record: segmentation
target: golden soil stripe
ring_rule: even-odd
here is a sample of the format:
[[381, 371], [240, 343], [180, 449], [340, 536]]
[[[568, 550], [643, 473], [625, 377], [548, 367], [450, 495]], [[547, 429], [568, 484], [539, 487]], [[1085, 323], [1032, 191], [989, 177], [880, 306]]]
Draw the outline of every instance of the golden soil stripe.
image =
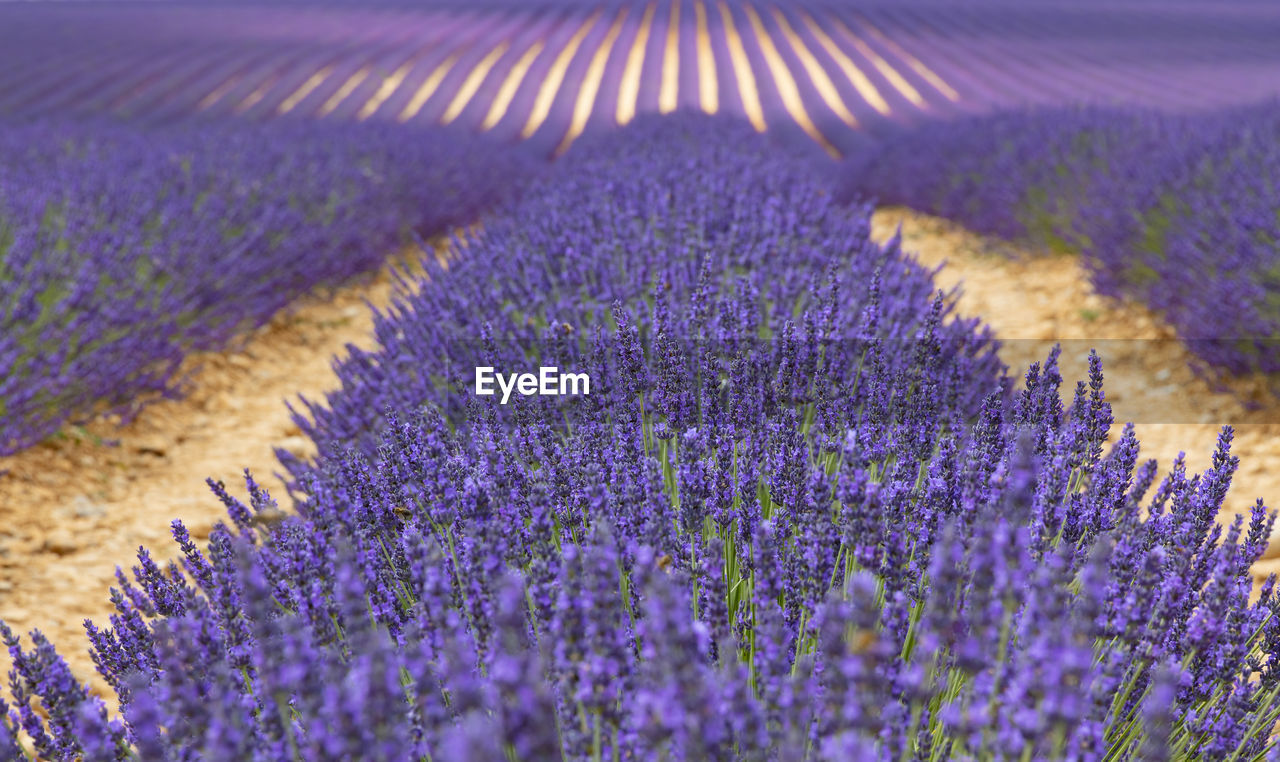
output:
[[680, 0], [672, 0], [665, 45], [659, 95], [659, 112], [668, 115], [678, 107], [679, 61], [679, 32]]
[[460, 50], [452, 53], [435, 67], [397, 117], [398, 121], [403, 123], [408, 121], [417, 115], [425, 104], [436, 91], [442, 81], [457, 61], [462, 51]]
[[717, 4], [725, 29], [726, 41], [730, 56], [730, 62], [734, 72], [739, 94], [747, 118], [758, 132], [764, 132], [767, 128], [759, 96], [756, 80], [740, 36], [735, 25], [731, 11], [723, 0], [718, 0]]
[[233, 111], [237, 114], [241, 114], [247, 111], [263, 99], [266, 93], [279, 79], [278, 75], [269, 76], [242, 101]]
[[696, 33], [699, 93], [700, 104], [704, 112], [715, 115], [719, 109], [718, 92], [719, 88], [715, 60], [708, 29], [707, 15], [703, 0], [694, 0], [694, 6], [696, 22]]
[[873, 65], [890, 84], [910, 102], [917, 107], [923, 110], [928, 108], [928, 104], [920, 94], [906, 79], [841, 20], [834, 17], [830, 17], [835, 26], [853, 45], [859, 54], [871, 61]]
[[332, 73], [334, 66], [328, 65], [316, 72], [293, 93], [284, 100], [277, 109], [277, 114], [284, 115], [290, 112], [304, 99], [318, 88]]
[[[378, 89], [362, 107], [356, 118], [361, 121], [366, 120], [378, 111], [398, 90], [415, 65], [428, 56], [435, 49], [434, 44], [445, 44], [440, 38], [456, 28], [447, 23], [444, 27], [433, 30], [431, 34], [431, 43], [414, 53], [381, 82]], [[461, 51], [457, 51], [449, 60], [455, 60]], [[440, 74], [440, 78], [447, 74], [447, 70]]]
[[930, 69], [923, 63], [865, 19], [860, 17], [859, 22], [869, 35], [888, 48], [914, 71], [947, 98], [953, 101], [960, 101], [960, 95], [939, 75]]
[[858, 128], [858, 122], [840, 96], [833, 82], [814, 54], [810, 51], [779, 9], [773, 8], [773, 16], [784, 36], [797, 56], [822, 100], [849, 127]]
[[363, 121], [372, 116], [394, 93], [401, 85], [408, 74], [421, 57], [421, 54], [413, 56], [398, 67], [389, 75], [383, 78], [377, 91], [364, 104], [357, 115], [357, 119]]
[[620, 82], [616, 118], [618, 125], [626, 125], [634, 118], [636, 111], [640, 84], [646, 48], [651, 31], [652, 24], [656, 9], [656, 2], [650, 2], [647, 6], [636, 35], [632, 44]]
[[328, 98], [318, 111], [317, 115], [323, 117], [331, 113], [361, 84], [365, 81], [371, 72], [372, 67], [366, 64], [348, 78], [337, 91]]
[[520, 134], [523, 139], [533, 135], [546, 120], [572, 60], [585, 38], [600, 18], [602, 11], [598, 8], [582, 25], [558, 54], [540, 87], [534, 102], [533, 109]]
[[821, 132], [813, 122], [806, 110], [796, 82], [785, 62], [781, 56], [758, 14], [752, 5], [744, 3], [743, 6], [758, 41], [767, 66], [771, 73], [785, 109], [804, 132], [821, 145], [828, 154], [838, 158], [840, 153]]
[[518, 89], [537, 56], [541, 53], [545, 46], [545, 40], [536, 40], [526, 51], [510, 70], [500, 87], [480, 128], [486, 131], [493, 128], [505, 115]]
[[472, 69], [442, 116], [440, 120], [442, 124], [449, 124], [454, 121], [474, 96], [498, 60], [509, 49], [510, 43], [507, 39], [496, 46]]
[[220, 100], [230, 90], [242, 80], [243, 74], [234, 74], [222, 84], [217, 87], [198, 102], [197, 109], [202, 110], [207, 109]]
[[874, 84], [851, 59], [807, 12], [802, 10], [801, 14], [805, 25], [822, 47], [835, 61], [861, 98], [879, 113], [886, 116], [890, 115], [891, 108]]
[[591, 59], [588, 69], [580, 86], [570, 127], [555, 151], [555, 155], [560, 155], [582, 134], [593, 111], [607, 61], [621, 31], [628, 9], [622, 8]]

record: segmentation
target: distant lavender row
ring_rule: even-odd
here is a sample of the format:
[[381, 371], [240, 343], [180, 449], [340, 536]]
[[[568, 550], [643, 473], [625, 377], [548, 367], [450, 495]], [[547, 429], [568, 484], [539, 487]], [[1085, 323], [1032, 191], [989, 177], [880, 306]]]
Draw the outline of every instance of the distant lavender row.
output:
[[260, 325], [300, 295], [318, 286], [333, 286], [358, 273], [375, 269], [416, 233], [430, 235], [467, 221], [517, 189], [534, 167], [510, 151], [462, 134], [313, 125], [233, 126], [141, 131], [106, 125], [70, 126], [61, 122], [0, 126], [0, 368], [0, 454], [8, 454], [48, 436], [66, 422], [80, 422], [107, 409], [127, 413], [157, 394], [174, 394], [178, 364], [192, 351], [218, 348], [243, 331]]
[[[1097, 359], [1064, 411], [1055, 356], [1031, 369], [1019, 394], [1006, 394], [980, 325], [944, 321], [946, 299], [931, 300], [928, 274], [896, 251], [869, 242], [865, 212], [844, 210], [803, 174], [769, 161], [743, 132], [697, 123], [649, 127], [585, 155], [469, 244], [476, 267], [440, 272], [378, 327], [384, 349], [345, 364], [342, 396], [320, 459], [305, 475], [301, 516], [287, 515], [250, 479], [248, 506], [214, 484], [231, 517], [201, 550], [175, 522], [183, 560], [163, 571], [144, 550], [131, 581], [121, 572], [110, 629], [89, 628], [96, 662], [121, 699], [120, 722], [84, 691], [43, 637], [31, 649], [0, 625], [15, 662], [12, 712], [0, 712], [0, 753], [21, 754], [13, 740], [21, 726], [43, 759], [82, 760], [751, 760], [1278, 760], [1270, 734], [1280, 712], [1280, 606], [1271, 581], [1252, 604], [1249, 570], [1272, 526], [1262, 506], [1226, 531], [1213, 522], [1237, 465], [1225, 431], [1209, 471], [1191, 478], [1182, 463], [1157, 487], [1155, 462], [1141, 464], [1132, 428], [1106, 451], [1111, 416]], [[580, 361], [595, 371], [609, 404], [518, 401], [506, 416], [473, 398], [458, 414], [405, 409], [433, 398], [448, 339], [492, 345], [495, 357]], [[346, 429], [359, 414], [378, 434]], [[424, 294], [462, 291], [454, 301]]]
[[1226, 0], [1155, 4], [922, 0], [837, 3], [814, 0], [608, 0], [332, 2], [211, 2], [171, 0], [164, 3], [0, 3], [0, 114], [110, 114], [150, 121], [212, 115], [258, 120], [280, 117], [463, 125], [558, 154], [583, 132], [628, 123], [635, 115], [687, 109], [744, 116], [759, 130], [793, 137], [834, 153], [855, 150], [863, 138], [931, 118], [1028, 104], [1133, 103], [1176, 110], [1212, 109], [1280, 94], [1280, 11], [1272, 4]]
[[1059, 249], [1082, 250], [1100, 293], [1139, 299], [1161, 312], [1202, 360], [1233, 373], [1280, 371], [1280, 184], [1280, 104], [1272, 102], [1211, 115], [1173, 116], [1135, 110], [1082, 109], [1021, 112], [928, 125], [889, 139], [848, 162], [846, 193], [905, 205], [954, 219], [979, 231]]

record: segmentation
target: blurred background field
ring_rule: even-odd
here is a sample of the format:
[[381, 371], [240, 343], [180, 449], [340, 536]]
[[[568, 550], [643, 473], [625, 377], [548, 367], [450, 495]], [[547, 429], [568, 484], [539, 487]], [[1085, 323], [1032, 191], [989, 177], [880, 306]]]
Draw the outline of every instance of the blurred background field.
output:
[[0, 114], [118, 115], [136, 120], [166, 121], [193, 117], [280, 118], [390, 122], [419, 126], [442, 123], [489, 131], [504, 139], [526, 139], [546, 153], [564, 150], [582, 131], [629, 122], [637, 114], [691, 109], [737, 115], [777, 134], [808, 137], [828, 149], [849, 150], [861, 137], [940, 117], [1033, 105], [1087, 103], [1208, 111], [1278, 95], [1280, 14], [1271, 3], [1242, 0], [1222, 2], [939, 0], [756, 3], [701, 0], [510, 2], [506, 0], [395, 2], [83, 2], [9, 3], [0, 6]]

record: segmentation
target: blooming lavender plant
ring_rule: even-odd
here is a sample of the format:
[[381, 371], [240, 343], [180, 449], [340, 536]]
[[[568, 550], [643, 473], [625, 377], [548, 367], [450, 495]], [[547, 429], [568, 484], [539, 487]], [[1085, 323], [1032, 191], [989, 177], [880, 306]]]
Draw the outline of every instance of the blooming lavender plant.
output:
[[926, 124], [912, 131], [895, 134], [850, 160], [844, 192], [909, 206], [960, 221], [978, 231], [1038, 244], [1053, 250], [1081, 250], [1099, 293], [1139, 299], [1161, 312], [1201, 361], [1231, 373], [1280, 372], [1280, 248], [1279, 195], [1274, 180], [1280, 167], [1280, 105], [1270, 102], [1205, 114], [1177, 115], [1134, 109], [1056, 109], [1014, 112]]
[[[897, 371], [910, 357], [895, 351], [915, 344], [919, 330], [943, 348], [936, 372], [971, 380], [946, 386], [946, 397], [929, 404], [977, 403], [988, 393], [998, 369], [988, 332], [972, 320], [951, 320], [952, 299], [943, 298], [930, 318], [936, 295], [927, 269], [900, 252], [896, 241], [884, 249], [870, 241], [866, 209], [847, 209], [833, 201], [831, 167], [801, 159], [754, 135], [746, 125], [699, 116], [638, 120], [619, 149], [614, 134], [585, 139], [508, 213], [489, 220], [476, 235], [454, 241], [459, 256], [446, 267], [428, 261], [428, 275], [375, 321], [380, 346], [375, 352], [354, 351], [339, 375], [342, 386], [321, 404], [307, 401], [296, 422], [330, 455], [354, 445], [372, 454], [384, 410], [412, 411], [430, 403], [451, 415], [463, 415], [477, 365], [518, 370], [532, 359], [556, 361], [562, 367], [592, 363], [600, 389], [580, 404], [615, 409], [651, 387], [670, 425], [690, 422], [688, 411], [706, 391], [682, 380], [704, 360], [700, 345], [730, 351], [744, 343], [768, 343], [774, 348], [825, 343], [848, 355], [871, 337], [884, 342], [874, 359]], [[818, 354], [810, 352], [785, 371], [779, 402], [792, 402]], [[626, 360], [616, 367], [592, 362], [594, 333], [613, 334]], [[735, 369], [723, 364], [715, 373], [738, 373], [751, 383], [755, 362], [777, 366], [785, 358], [758, 353]], [[644, 368], [638, 343], [651, 334], [666, 348], [650, 370]], [[735, 401], [734, 416], [751, 416], [757, 404], [775, 405], [772, 397], [761, 402]]]
[[179, 392], [178, 365], [189, 352], [223, 347], [247, 329], [259, 327], [298, 296], [314, 288], [335, 286], [356, 274], [377, 268], [414, 234], [436, 235], [512, 195], [537, 165], [486, 141], [447, 131], [408, 135], [402, 131], [298, 124], [180, 127], [145, 130], [105, 124], [34, 123], [0, 125], [0, 368], [0, 454], [9, 454], [50, 434], [66, 422], [78, 423], [106, 409], [130, 414], [142, 400]]
[[[1213, 523], [1238, 462], [1224, 430], [1211, 469], [1192, 478], [1179, 466], [1156, 489], [1131, 428], [1109, 448], [1110, 414], [1096, 357], [1069, 406], [1063, 407], [1055, 353], [1008, 394], [980, 326], [944, 319], [945, 300], [931, 299], [928, 272], [865, 240], [865, 221], [808, 196], [809, 205], [767, 207], [735, 221], [746, 234], [737, 242], [770, 255], [747, 263], [711, 256], [712, 212], [751, 192], [730, 183], [760, 167], [753, 143], [713, 142], [715, 162], [694, 163], [688, 124], [645, 125], [618, 138], [613, 162], [631, 168], [636, 144], [656, 148], [633, 185], [636, 200], [626, 226], [585, 250], [516, 248], [517, 238], [473, 239], [470, 253], [505, 239], [527, 264], [561, 289], [578, 279], [613, 300], [585, 316], [565, 309], [524, 335], [528, 343], [497, 340], [556, 305], [557, 290], [519, 310], [502, 297], [526, 283], [493, 278], [469, 292], [465, 265], [421, 286], [379, 323], [381, 335], [397, 342], [351, 361], [330, 412], [436, 387], [405, 379], [426, 326], [450, 318], [430, 309], [432, 288], [472, 298], [451, 305], [487, 335], [479, 344], [499, 353], [576, 351], [606, 392], [565, 402], [521, 397], [504, 410], [472, 399], [453, 408], [428, 392], [416, 407], [375, 411], [366, 428], [340, 429], [355, 416], [322, 417], [312, 425], [326, 448], [313, 464], [295, 464], [303, 500], [284, 521], [270, 496], [247, 477], [248, 505], [219, 487], [229, 520], [197, 548], [179, 522], [173, 528], [182, 561], [163, 570], [144, 551], [130, 579], [122, 572], [110, 629], [90, 628], [94, 659], [119, 695], [123, 724], [101, 719], [101, 705], [65, 677], [65, 666], [37, 637], [32, 652], [5, 631], [17, 667], [0, 743], [22, 731], [48, 756], [65, 759], [1254, 759], [1266, 754], [1280, 712], [1275, 580], [1251, 600], [1248, 567], [1264, 546], [1274, 518], [1259, 504], [1245, 521], [1224, 529]], [[671, 276], [633, 297], [614, 262], [659, 240], [685, 283]], [[573, 198], [575, 205], [519, 206], [557, 213], [566, 238], [594, 209], [567, 190], [584, 177], [568, 170], [532, 198]], [[873, 277], [857, 291], [842, 275], [874, 262]], [[673, 206], [671, 190], [703, 188], [702, 195]], [[719, 137], [741, 134], [713, 122], [691, 126]], [[687, 207], [709, 216], [660, 224]], [[577, 171], [610, 164], [603, 147]], [[783, 259], [803, 273], [788, 292]], [[548, 236], [556, 228], [536, 217], [519, 217]]]

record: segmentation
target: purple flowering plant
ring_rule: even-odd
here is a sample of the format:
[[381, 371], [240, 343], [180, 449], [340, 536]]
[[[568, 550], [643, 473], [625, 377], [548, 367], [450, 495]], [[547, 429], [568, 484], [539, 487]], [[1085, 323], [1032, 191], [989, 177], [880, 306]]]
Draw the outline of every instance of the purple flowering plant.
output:
[[222, 348], [312, 289], [338, 286], [355, 275], [378, 268], [415, 234], [436, 236], [516, 192], [538, 166], [512, 150], [447, 129], [412, 136], [388, 128], [289, 123], [251, 126], [212, 124], [142, 128], [41, 120], [0, 124], [0, 368], [0, 454], [10, 454], [52, 434], [65, 423], [81, 423], [107, 410], [131, 416], [142, 402], [181, 392], [180, 363], [190, 352]]
[[980, 232], [1038, 244], [1050, 250], [1077, 250], [1083, 253], [1099, 293], [1140, 300], [1161, 312], [1200, 360], [1227, 373], [1280, 372], [1280, 197], [1274, 180], [1280, 173], [1280, 106], [1275, 101], [1217, 112], [1190, 114], [1099, 107], [1006, 112], [951, 121], [938, 121], [892, 135], [849, 160], [844, 193], [908, 206], [956, 220]]
[[[1180, 460], [1161, 481], [1130, 428], [1113, 444], [1100, 358], [1064, 405], [1055, 351], [1011, 389], [983, 325], [950, 317], [950, 299], [907, 254], [869, 242], [866, 210], [843, 207], [799, 163], [770, 160], [767, 146], [732, 122], [682, 118], [644, 122], [581, 150], [459, 246], [465, 256], [419, 281], [377, 323], [382, 346], [342, 363], [343, 386], [304, 418], [322, 450], [313, 463], [292, 462], [297, 511], [286, 511], [246, 473], [247, 504], [218, 482], [211, 486], [229, 514], [201, 549], [175, 521], [180, 560], [162, 567], [143, 549], [130, 576], [121, 571], [109, 627], [86, 623], [97, 666], [119, 697], [120, 717], [113, 720], [37, 633], [30, 648], [0, 625], [15, 662], [0, 748], [21, 759], [20, 734], [46, 759], [720, 760], [1276, 759], [1270, 734], [1280, 713], [1280, 620], [1273, 579], [1253, 598], [1248, 566], [1262, 551], [1274, 519], [1261, 504], [1226, 529], [1214, 522], [1238, 463], [1224, 429], [1210, 470], [1192, 477]], [[549, 360], [589, 370], [600, 393], [564, 398], [517, 397], [505, 406], [468, 395], [451, 366], [475, 361]]]

